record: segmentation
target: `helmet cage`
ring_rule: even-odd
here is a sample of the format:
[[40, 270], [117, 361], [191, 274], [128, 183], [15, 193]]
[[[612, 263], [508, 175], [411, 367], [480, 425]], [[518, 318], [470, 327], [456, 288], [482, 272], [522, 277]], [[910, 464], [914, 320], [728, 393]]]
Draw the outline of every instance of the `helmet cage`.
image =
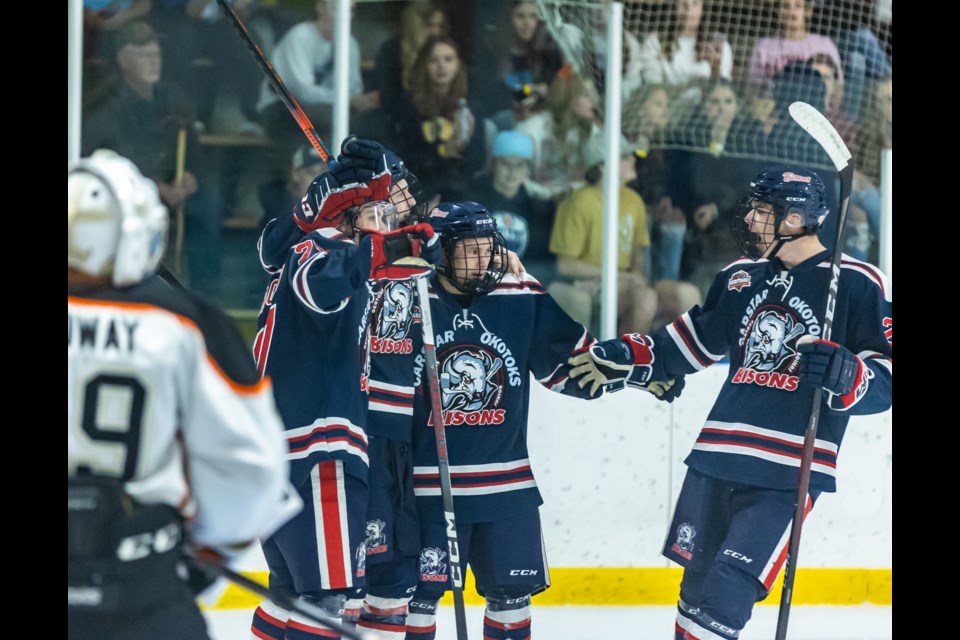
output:
[[[494, 290], [505, 274], [508, 268], [506, 243], [502, 235], [495, 229], [486, 233], [475, 235], [458, 235], [447, 232], [441, 234], [442, 261], [436, 270], [454, 285], [462, 293], [474, 295], [484, 295]], [[486, 250], [487, 238], [491, 245], [489, 249], [490, 253], [488, 261], [478, 271], [476, 262], [471, 266], [472, 255], [478, 255], [481, 261]], [[458, 246], [463, 246], [463, 254], [458, 258], [455, 253]]]

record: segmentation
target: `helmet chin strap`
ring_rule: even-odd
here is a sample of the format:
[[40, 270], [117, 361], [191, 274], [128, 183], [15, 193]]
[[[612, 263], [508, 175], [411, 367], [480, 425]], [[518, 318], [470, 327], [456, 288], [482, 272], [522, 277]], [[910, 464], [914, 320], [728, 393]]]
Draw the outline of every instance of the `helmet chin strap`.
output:
[[785, 236], [778, 234], [775, 235], [775, 243], [770, 253], [765, 257], [769, 260], [772, 260], [786, 243], [817, 233], [818, 227], [813, 226], [805, 229], [801, 233]]

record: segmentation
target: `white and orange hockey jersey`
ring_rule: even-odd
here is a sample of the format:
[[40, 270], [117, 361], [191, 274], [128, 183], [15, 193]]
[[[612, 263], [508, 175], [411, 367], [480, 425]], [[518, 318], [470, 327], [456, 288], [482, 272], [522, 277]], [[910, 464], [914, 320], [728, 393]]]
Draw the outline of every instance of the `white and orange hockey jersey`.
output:
[[89, 286], [68, 288], [68, 476], [83, 470], [123, 480], [126, 493], [143, 504], [167, 504], [182, 510], [196, 544], [220, 548], [268, 536], [303, 506], [288, 480], [287, 448], [268, 379], [261, 379], [233, 323], [221, 311], [154, 276], [137, 285], [122, 289]]

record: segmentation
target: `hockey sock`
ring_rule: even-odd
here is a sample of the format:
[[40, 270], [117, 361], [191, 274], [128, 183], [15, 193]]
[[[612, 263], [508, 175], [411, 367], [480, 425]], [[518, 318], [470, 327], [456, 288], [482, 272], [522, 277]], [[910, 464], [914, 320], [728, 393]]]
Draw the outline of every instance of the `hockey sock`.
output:
[[[284, 640], [342, 640], [340, 633], [324, 626], [319, 622], [294, 611], [290, 613], [286, 628]], [[340, 600], [330, 598], [323, 601], [308, 597], [300, 596], [301, 599], [322, 609], [329, 614], [331, 621], [342, 623], [340, 602], [343, 602], [342, 595]]]
[[345, 601], [341, 616], [344, 624], [351, 626], [355, 626], [360, 617], [363, 598], [352, 598]]
[[681, 599], [678, 600], [678, 610], [675, 628], [675, 640], [684, 640], [684, 636], [687, 628], [696, 615], [697, 610], [685, 602]]
[[368, 594], [363, 602], [359, 620], [357, 624], [357, 630], [371, 630], [383, 640], [404, 640], [407, 627], [407, 604], [411, 598], [382, 598]]
[[435, 640], [436, 632], [436, 613], [439, 600], [426, 600], [414, 599], [409, 602], [406, 626], [406, 640]]
[[510, 598], [502, 597], [498, 598], [488, 597], [486, 602], [483, 637], [492, 640], [528, 640], [531, 636], [532, 608], [530, 602], [530, 595], [525, 595], [517, 598]]
[[289, 613], [286, 609], [280, 607], [269, 600], [264, 600], [257, 608], [254, 613], [251, 629], [252, 638], [262, 640], [283, 640]]

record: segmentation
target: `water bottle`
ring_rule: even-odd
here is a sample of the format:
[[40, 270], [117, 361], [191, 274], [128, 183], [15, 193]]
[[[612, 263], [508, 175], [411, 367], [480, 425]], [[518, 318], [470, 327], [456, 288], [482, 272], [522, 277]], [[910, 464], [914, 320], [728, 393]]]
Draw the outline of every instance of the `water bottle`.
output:
[[463, 147], [466, 147], [470, 140], [469, 129], [469, 114], [470, 114], [466, 98], [460, 98], [458, 101], [458, 113], [457, 115], [460, 141]]

